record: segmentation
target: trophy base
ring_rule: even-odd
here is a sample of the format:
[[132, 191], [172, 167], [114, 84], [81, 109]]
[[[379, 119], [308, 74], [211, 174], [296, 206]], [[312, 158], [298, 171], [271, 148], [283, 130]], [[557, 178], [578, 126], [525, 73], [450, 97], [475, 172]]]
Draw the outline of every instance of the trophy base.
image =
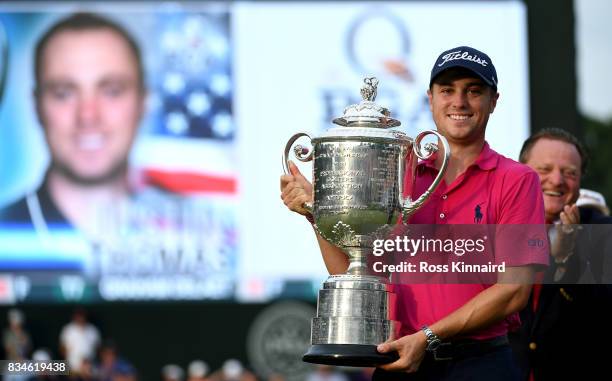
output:
[[368, 367], [372, 367], [396, 361], [399, 357], [397, 352], [386, 353], [384, 354], [377, 352], [377, 345], [347, 344], [317, 344], [311, 346], [309, 350], [301, 359], [305, 362], [319, 364], [341, 366]]

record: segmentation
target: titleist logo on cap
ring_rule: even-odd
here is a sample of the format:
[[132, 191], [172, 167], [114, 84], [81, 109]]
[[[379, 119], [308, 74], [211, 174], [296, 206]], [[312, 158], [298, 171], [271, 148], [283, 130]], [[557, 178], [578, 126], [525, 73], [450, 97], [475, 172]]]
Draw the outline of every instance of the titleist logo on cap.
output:
[[477, 55], [471, 55], [466, 51], [453, 51], [455, 52], [450, 52], [446, 54], [442, 57], [443, 62], [442, 62], [436, 66], [440, 67], [450, 61], [457, 60], [461, 59], [462, 60], [472, 61], [485, 67], [489, 64], [485, 59], [481, 58]]

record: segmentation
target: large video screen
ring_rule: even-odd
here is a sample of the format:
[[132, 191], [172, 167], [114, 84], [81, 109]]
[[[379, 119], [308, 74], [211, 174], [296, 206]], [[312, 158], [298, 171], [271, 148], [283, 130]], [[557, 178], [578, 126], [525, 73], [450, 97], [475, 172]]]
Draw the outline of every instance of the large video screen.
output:
[[[487, 141], [499, 152], [514, 159], [529, 131], [526, 12], [522, 1], [476, 2], [271, 2], [118, 3], [0, 4], [0, 20], [0, 299], [0, 303], [189, 300], [263, 301], [284, 296], [313, 298], [326, 274], [312, 229], [306, 219], [287, 210], [280, 200], [281, 153], [288, 139], [297, 131], [317, 136], [332, 126], [331, 119], [342, 115], [343, 108], [360, 100], [359, 89], [365, 75], [379, 78], [378, 101], [403, 123], [398, 129], [411, 136], [434, 127], [426, 97], [431, 67], [440, 51], [467, 44], [489, 53], [498, 71], [500, 99], [487, 128]], [[90, 23], [110, 22], [122, 30], [109, 32], [107, 23], [91, 30]], [[73, 23], [55, 34], [49, 32], [65, 20]], [[299, 168], [309, 178], [312, 169], [306, 163]]]

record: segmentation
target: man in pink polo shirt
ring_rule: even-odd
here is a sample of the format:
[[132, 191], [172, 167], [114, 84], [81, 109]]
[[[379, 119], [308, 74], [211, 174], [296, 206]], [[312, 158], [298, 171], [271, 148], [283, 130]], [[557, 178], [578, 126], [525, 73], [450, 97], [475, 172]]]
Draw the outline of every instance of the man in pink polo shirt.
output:
[[[377, 350], [382, 353], [397, 351], [400, 357], [397, 361], [381, 366], [374, 374], [373, 380], [460, 380], [515, 380], [518, 375], [506, 337], [509, 326], [518, 322], [517, 314], [527, 303], [536, 266], [548, 264], [546, 247], [528, 245], [527, 239], [511, 248], [506, 245], [495, 246], [495, 257], [502, 256], [506, 263], [505, 272], [498, 274], [498, 284], [401, 284], [397, 289], [397, 314], [402, 324], [401, 337], [397, 340], [379, 345]], [[491, 149], [485, 140], [485, 131], [489, 116], [494, 110], [498, 99], [496, 71], [491, 60], [486, 54], [470, 47], [462, 46], [442, 52], [433, 66], [428, 94], [431, 111], [438, 131], [448, 140], [452, 153], [444, 181], [427, 203], [410, 218], [411, 224], [511, 224], [538, 225], [544, 223], [543, 201], [537, 174], [527, 167], [500, 155]], [[282, 199], [289, 209], [307, 216], [302, 204], [312, 199], [312, 186], [292, 164], [291, 174], [281, 177]], [[349, 265], [343, 252], [317, 235], [326, 267], [331, 274], [344, 273]], [[424, 162], [419, 164], [413, 196], [418, 196], [430, 185], [438, 172], [439, 162]], [[545, 241], [545, 229], [540, 238]]]

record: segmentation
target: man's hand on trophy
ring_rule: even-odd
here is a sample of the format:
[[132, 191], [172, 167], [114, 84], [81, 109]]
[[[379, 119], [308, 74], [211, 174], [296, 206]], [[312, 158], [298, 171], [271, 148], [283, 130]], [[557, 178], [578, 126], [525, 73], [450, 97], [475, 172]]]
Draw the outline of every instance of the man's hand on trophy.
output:
[[417, 371], [425, 355], [427, 342], [424, 332], [420, 331], [413, 334], [405, 336], [397, 340], [380, 344], [378, 345], [377, 350], [380, 353], [387, 353], [395, 351], [399, 354], [399, 359], [395, 362], [378, 366], [383, 370], [387, 371], [412, 373]]
[[291, 160], [288, 163], [291, 174], [281, 176], [281, 197], [285, 205], [291, 210], [306, 216], [310, 216], [310, 213], [304, 207], [305, 202], [313, 202], [313, 189], [312, 185], [301, 173], [295, 164]]

